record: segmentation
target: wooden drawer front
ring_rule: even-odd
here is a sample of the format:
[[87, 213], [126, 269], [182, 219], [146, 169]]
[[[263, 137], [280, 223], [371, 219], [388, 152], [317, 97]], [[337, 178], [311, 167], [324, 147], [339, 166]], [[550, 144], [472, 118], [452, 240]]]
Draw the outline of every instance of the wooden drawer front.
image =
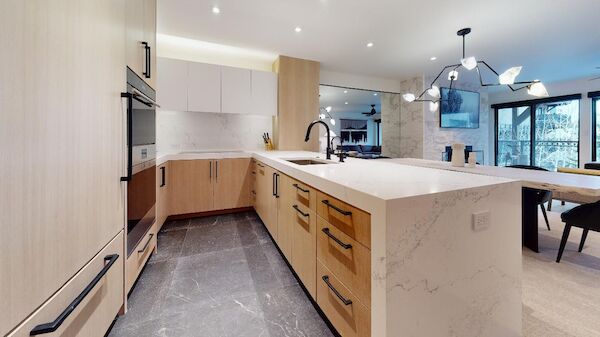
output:
[[151, 254], [157, 248], [157, 223], [155, 223], [127, 259], [126, 264], [126, 289], [128, 293], [137, 279], [140, 273]]
[[[26, 320], [7, 336], [14, 337], [21, 337], [30, 336], [31, 331], [38, 325], [52, 322], [86, 289], [105, 267], [108, 268], [106, 272], [91, 290], [61, 324], [56, 331], [43, 334], [40, 336], [83, 337], [97, 337], [104, 336], [118, 312], [123, 303], [124, 296], [123, 291], [123, 281], [124, 241], [123, 232], [121, 232], [70, 280]], [[107, 265], [111, 257], [116, 258], [110, 267]]]
[[331, 270], [344, 285], [348, 287], [366, 306], [370, 307], [371, 289], [371, 277], [370, 279], [371, 268], [370, 251], [359, 243], [335, 227], [330, 225], [326, 221], [319, 217], [317, 220], [318, 225], [317, 238], [317, 257], [327, 268]]
[[313, 188], [298, 181], [292, 178], [289, 179], [290, 186], [291, 184], [292, 198], [293, 202], [299, 204], [303, 205], [307, 208], [314, 210], [316, 209], [317, 191]]
[[[319, 306], [336, 329], [343, 337], [369, 337], [371, 329], [370, 318], [370, 310], [361, 303], [357, 299], [335, 276], [330, 270], [321, 263], [317, 261], [317, 302]], [[329, 284], [325, 282], [324, 277]]]
[[317, 194], [317, 211], [320, 216], [352, 238], [369, 248], [371, 243], [371, 218], [369, 214], [346, 203], [330, 196], [319, 191]]
[[292, 241], [291, 242], [291, 265], [312, 297], [316, 300], [316, 239], [317, 221], [316, 213], [305, 206], [300, 204], [294, 204], [290, 206], [292, 214], [290, 221]]

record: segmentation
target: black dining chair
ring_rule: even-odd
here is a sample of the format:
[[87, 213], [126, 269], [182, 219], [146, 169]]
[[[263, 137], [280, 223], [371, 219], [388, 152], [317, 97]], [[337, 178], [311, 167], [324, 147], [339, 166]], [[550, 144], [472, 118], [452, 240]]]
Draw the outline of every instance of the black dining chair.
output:
[[584, 229], [582, 235], [578, 251], [582, 252], [589, 230], [600, 232], [600, 200], [598, 202], [580, 205], [562, 213], [561, 218], [565, 225], [556, 261], [558, 264], [560, 261], [569, 236], [571, 227], [576, 227]]
[[[544, 205], [547, 202], [551, 202], [552, 198], [552, 192], [544, 190], [536, 190], [537, 196], [537, 203], [542, 211], [548, 230], [552, 230], [550, 228], [548, 217]], [[548, 170], [540, 167], [527, 165], [512, 165], [506, 167], [515, 168], [532, 170], [543, 171], [548, 171]]]

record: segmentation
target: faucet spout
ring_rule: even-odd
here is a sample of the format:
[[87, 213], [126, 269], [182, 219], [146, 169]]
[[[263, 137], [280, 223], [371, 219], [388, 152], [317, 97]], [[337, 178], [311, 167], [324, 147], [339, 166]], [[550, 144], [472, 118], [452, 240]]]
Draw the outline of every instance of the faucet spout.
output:
[[331, 142], [330, 131], [329, 127], [326, 123], [321, 120], [314, 120], [314, 121], [310, 123], [307, 129], [306, 135], [305, 138], [305, 142], [308, 142], [310, 139], [310, 133], [314, 125], [319, 124], [321, 124], [325, 126], [327, 134], [327, 144], [326, 155], [326, 159], [330, 160], [331, 158], [330, 151], [331, 153], [330, 142]]

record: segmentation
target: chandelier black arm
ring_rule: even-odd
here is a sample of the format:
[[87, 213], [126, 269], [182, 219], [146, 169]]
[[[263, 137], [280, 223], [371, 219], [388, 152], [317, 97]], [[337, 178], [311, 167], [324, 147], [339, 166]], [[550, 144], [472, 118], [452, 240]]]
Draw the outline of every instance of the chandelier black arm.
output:
[[[516, 82], [511, 85], [506, 85], [514, 92], [524, 89], [531, 85], [535, 81], [519, 81], [521, 82]], [[503, 85], [499, 83], [489, 83], [487, 84], [483, 83], [483, 82], [480, 70], [478, 65], [477, 70], [481, 86], [486, 87]], [[501, 75], [488, 64], [484, 61], [482, 60], [477, 62], [479, 65], [480, 63], [484, 65], [497, 76]], [[517, 85], [525, 85], [519, 88], [515, 88], [512, 86], [516, 84]]]
[[[415, 101], [424, 102], [437, 102], [437, 100], [421, 100], [421, 98], [427, 91], [427, 90], [432, 88], [432, 87], [435, 83], [446, 70], [450, 68], [454, 68], [455, 71], [461, 64], [455, 64], [453, 65], [448, 65], [444, 67], [430, 84], [428, 88], [423, 91], [415, 100]], [[451, 86], [452, 88], [452, 84], [451, 82]]]

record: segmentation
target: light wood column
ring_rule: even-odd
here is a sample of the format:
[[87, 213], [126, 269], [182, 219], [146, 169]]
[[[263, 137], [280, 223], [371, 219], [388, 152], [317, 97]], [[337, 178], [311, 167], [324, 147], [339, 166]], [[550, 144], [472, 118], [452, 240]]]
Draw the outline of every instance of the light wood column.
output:
[[281, 150], [299, 150], [318, 151], [319, 128], [313, 129], [309, 143], [304, 141], [306, 130], [310, 122], [318, 118], [319, 110], [319, 76], [320, 66], [318, 62], [282, 56], [278, 57], [273, 66], [274, 71], [278, 74], [278, 115], [274, 117], [273, 128], [273, 138], [276, 149]]

